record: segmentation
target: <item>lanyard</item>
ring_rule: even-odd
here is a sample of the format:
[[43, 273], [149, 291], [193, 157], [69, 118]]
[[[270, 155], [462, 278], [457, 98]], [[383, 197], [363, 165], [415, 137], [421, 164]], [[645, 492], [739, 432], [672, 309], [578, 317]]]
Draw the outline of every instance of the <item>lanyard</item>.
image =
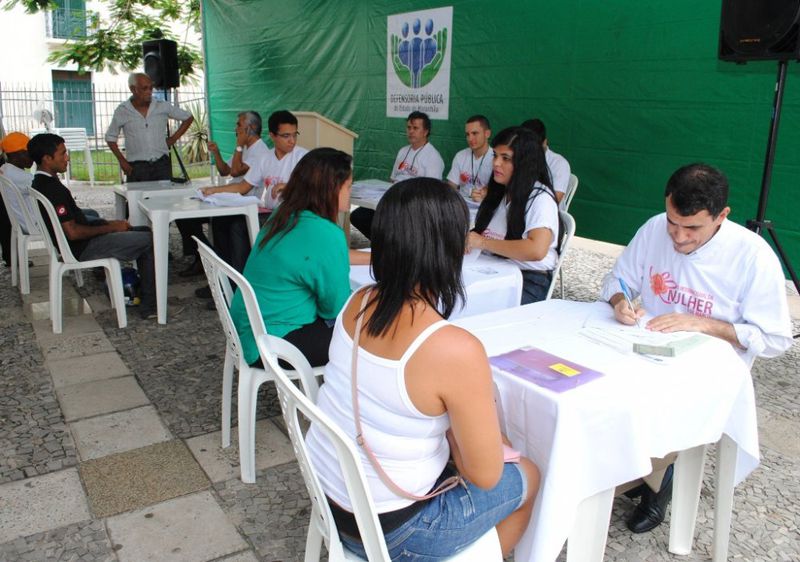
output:
[[[408, 167], [409, 171], [409, 176], [414, 169], [414, 164], [417, 157], [422, 150], [426, 147], [428, 143], [427, 142], [416, 151], [412, 159], [410, 166]], [[405, 163], [409, 154], [413, 147], [409, 146], [405, 155], [402, 162], [399, 164], [398, 169], [402, 171], [406, 169]]]
[[485, 158], [488, 153], [488, 149], [481, 158], [479, 163], [477, 172], [474, 171], [474, 158], [470, 153], [471, 177], [471, 184], [476, 187], [477, 181], [483, 162]]

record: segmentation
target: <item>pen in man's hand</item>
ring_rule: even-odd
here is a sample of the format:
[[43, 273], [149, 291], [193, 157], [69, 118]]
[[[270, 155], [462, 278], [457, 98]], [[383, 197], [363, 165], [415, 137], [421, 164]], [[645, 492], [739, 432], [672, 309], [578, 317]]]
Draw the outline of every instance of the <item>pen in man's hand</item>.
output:
[[637, 327], [641, 328], [641, 326], [638, 318], [636, 315], [636, 311], [632, 302], [631, 295], [627, 285], [622, 278], [618, 278], [619, 283], [624, 297], [627, 303], [634, 315], [634, 317]]

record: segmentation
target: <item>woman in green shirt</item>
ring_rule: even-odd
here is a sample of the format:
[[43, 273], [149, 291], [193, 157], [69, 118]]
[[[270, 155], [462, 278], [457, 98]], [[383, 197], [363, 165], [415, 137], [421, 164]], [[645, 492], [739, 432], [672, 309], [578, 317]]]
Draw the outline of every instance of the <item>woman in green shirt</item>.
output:
[[[348, 209], [352, 182], [352, 158], [344, 152], [330, 148], [318, 148], [311, 151], [299, 161], [282, 193], [283, 201], [263, 227], [249, 256], [243, 273], [254, 289], [268, 333], [285, 339], [295, 345], [306, 357], [313, 367], [328, 363], [328, 349], [335, 319], [350, 294], [348, 248], [344, 232], [335, 222], [339, 211]], [[243, 357], [248, 364], [259, 365], [260, 359], [241, 296], [237, 291], [232, 302], [231, 313], [242, 343]]]

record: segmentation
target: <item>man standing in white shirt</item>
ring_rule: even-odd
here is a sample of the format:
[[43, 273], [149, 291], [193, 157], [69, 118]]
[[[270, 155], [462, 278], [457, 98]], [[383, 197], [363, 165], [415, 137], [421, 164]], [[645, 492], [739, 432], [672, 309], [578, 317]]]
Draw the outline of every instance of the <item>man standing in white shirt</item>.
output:
[[494, 152], [489, 145], [491, 130], [488, 119], [482, 115], [475, 115], [468, 118], [465, 125], [465, 134], [468, 147], [458, 152], [453, 159], [451, 170], [447, 176], [448, 183], [459, 191], [463, 197], [478, 201], [482, 200], [481, 191], [485, 197], [485, 191], [492, 174], [492, 164]]
[[[166, 101], [153, 99], [153, 82], [146, 73], [130, 73], [128, 83], [132, 96], [117, 107], [105, 136], [106, 143], [117, 159], [128, 182], [168, 180], [172, 177], [172, 169], [169, 150], [188, 129], [194, 120], [190, 113]], [[185, 277], [202, 274], [202, 267], [192, 235], [206, 242], [201, 221], [177, 220], [176, 224], [181, 234], [184, 256], [193, 256], [193, 261], [179, 275]], [[169, 118], [182, 121], [180, 128], [167, 137]], [[125, 138], [125, 154], [119, 149], [118, 142], [120, 130]]]
[[[431, 120], [425, 112], [415, 111], [409, 114], [406, 123], [406, 133], [409, 144], [399, 150], [390, 175], [390, 181], [394, 183], [407, 179], [417, 177], [429, 177], [441, 180], [444, 172], [444, 162], [439, 153], [429, 141], [431, 129]], [[371, 236], [371, 225], [374, 211], [360, 206], [352, 212], [350, 218], [351, 224], [361, 232], [368, 240]]]
[[214, 157], [216, 167], [220, 175], [224, 177], [230, 175], [232, 179], [242, 177], [247, 173], [254, 162], [266, 158], [269, 149], [261, 138], [262, 130], [262, 120], [260, 114], [255, 111], [245, 111], [237, 114], [237, 122], [235, 127], [236, 141], [235, 151], [227, 161], [222, 158], [217, 143], [212, 141], [207, 142], [209, 151]]
[[536, 118], [527, 120], [520, 125], [533, 131], [542, 139], [542, 145], [545, 151], [545, 157], [550, 173], [557, 201], [560, 204], [566, 193], [571, 175], [571, 169], [567, 160], [561, 155], [549, 149], [545, 125], [540, 119]]
[[[665, 190], [666, 212], [653, 217], [642, 226], [604, 279], [600, 298], [610, 303], [619, 322], [631, 326], [646, 314], [654, 316], [642, 327], [657, 332], [692, 331], [714, 336], [730, 343], [749, 366], [756, 356], [776, 357], [792, 346], [791, 322], [786, 295], [785, 278], [779, 261], [765, 239], [728, 219], [728, 181], [719, 170], [704, 164], [690, 164], [679, 169], [670, 177]], [[628, 496], [641, 495], [641, 501], [627, 521], [628, 528], [635, 533], [647, 532], [662, 523], [671, 495], [673, 470], [669, 467], [644, 477], [645, 483]], [[632, 309], [627, 302], [641, 295], [642, 308]], [[630, 292], [626, 298], [624, 285]]]

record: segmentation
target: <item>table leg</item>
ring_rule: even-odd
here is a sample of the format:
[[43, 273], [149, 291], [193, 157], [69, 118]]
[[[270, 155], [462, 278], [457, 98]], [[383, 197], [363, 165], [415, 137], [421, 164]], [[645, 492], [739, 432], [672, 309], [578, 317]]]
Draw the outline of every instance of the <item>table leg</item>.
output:
[[118, 193], [115, 193], [115, 218], [118, 220], [125, 220], [125, 212], [127, 208], [127, 199]]
[[254, 245], [257, 236], [260, 229], [259, 225], [258, 214], [257, 206], [255, 205], [248, 206], [248, 211], [245, 216], [246, 216], [251, 245]]
[[142, 226], [147, 224], [147, 221], [140, 208], [139, 203], [143, 198], [143, 192], [136, 190], [128, 191], [128, 222], [133, 226]]
[[714, 514], [714, 527], [712, 553], [712, 561], [717, 562], [724, 562], [728, 557], [729, 536], [733, 503], [734, 483], [738, 449], [736, 443], [724, 433], [718, 444], [716, 482], [716, 492]]
[[152, 212], [151, 217], [153, 235], [154, 256], [157, 314], [159, 324], [166, 324], [167, 318], [167, 298], [168, 264], [169, 222], [167, 213], [163, 212]]
[[674, 467], [674, 476], [670, 528], [669, 551], [674, 554], [687, 555], [691, 552], [694, 536], [695, 525], [703, 474], [703, 469], [705, 457], [705, 444], [679, 452]]
[[604, 554], [614, 494], [614, 488], [603, 491], [583, 500], [578, 507], [574, 524], [569, 536], [567, 544], [567, 562], [602, 562]]

